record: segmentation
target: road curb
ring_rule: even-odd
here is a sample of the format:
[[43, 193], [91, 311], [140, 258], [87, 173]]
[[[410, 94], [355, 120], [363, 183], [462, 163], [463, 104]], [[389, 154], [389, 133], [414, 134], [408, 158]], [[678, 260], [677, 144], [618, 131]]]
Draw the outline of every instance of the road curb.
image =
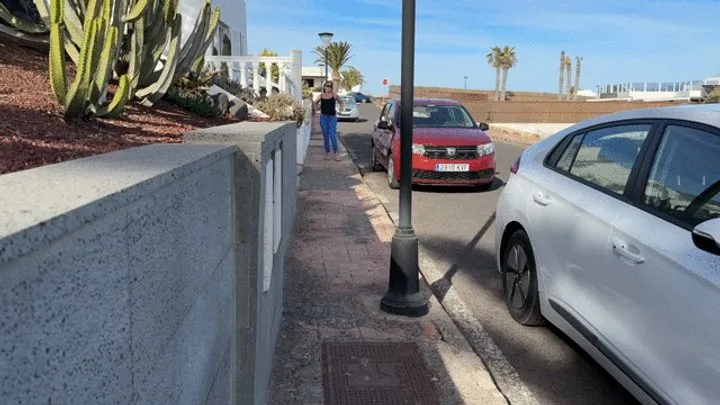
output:
[[[488, 370], [495, 383], [500, 391], [512, 405], [532, 405], [537, 404], [537, 400], [526, 386], [517, 372], [505, 357], [501, 350], [474, 315], [468, 306], [455, 290], [451, 282], [447, 280], [423, 246], [422, 242], [419, 242], [419, 258], [420, 270], [422, 277], [432, 290], [434, 295], [456, 325]], [[399, 215], [397, 212], [388, 211], [385, 203], [381, 201], [389, 217], [396, 226]]]
[[[473, 350], [485, 366], [498, 389], [510, 405], [532, 405], [537, 404], [537, 400], [524, 383], [517, 372], [504, 356], [501, 350], [474, 315], [465, 302], [455, 290], [451, 283], [444, 276], [420, 241], [419, 244], [419, 259], [421, 276], [430, 287], [433, 294], [460, 331]], [[368, 188], [372, 193], [372, 189], [364, 179], [365, 173], [371, 171], [363, 167], [355, 153], [351, 151], [343, 137], [339, 136], [344, 147], [355, 165]], [[387, 201], [379, 195], [373, 192], [382, 205], [385, 212], [393, 223], [397, 225], [398, 213], [388, 210]]]

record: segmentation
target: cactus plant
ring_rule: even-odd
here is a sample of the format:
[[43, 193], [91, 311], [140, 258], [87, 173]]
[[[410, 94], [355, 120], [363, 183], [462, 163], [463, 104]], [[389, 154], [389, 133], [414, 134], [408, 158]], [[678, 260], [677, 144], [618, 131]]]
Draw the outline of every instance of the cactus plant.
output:
[[[111, 116], [119, 114], [130, 99], [137, 98], [143, 105], [151, 105], [162, 97], [175, 80], [197, 66], [215, 34], [219, 19], [219, 9], [212, 10], [210, 0], [206, 1], [195, 22], [195, 28], [184, 45], [180, 47], [181, 15], [177, 12], [179, 0], [50, 0], [49, 10], [43, 0], [35, 0], [38, 5], [38, 11], [49, 30], [51, 86], [60, 104], [64, 107], [66, 120], [90, 115]], [[75, 62], [77, 72], [72, 84], [68, 84], [66, 64], [66, 54]], [[110, 103], [104, 104], [108, 87], [112, 80], [118, 80], [117, 88]]]

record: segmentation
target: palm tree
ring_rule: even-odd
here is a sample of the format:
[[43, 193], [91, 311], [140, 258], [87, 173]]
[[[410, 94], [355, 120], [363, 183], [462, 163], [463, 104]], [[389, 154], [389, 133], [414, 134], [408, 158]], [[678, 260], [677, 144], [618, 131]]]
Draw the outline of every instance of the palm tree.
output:
[[560, 56], [559, 80], [559, 87], [558, 100], [562, 102], [563, 96], [564, 74], [565, 70], [566, 54], [564, 50], [562, 50]]
[[571, 92], [572, 70], [572, 61], [570, 57], [566, 56], [565, 62], [566, 72], [567, 88], [566, 101], [570, 101]]
[[496, 69], [495, 94], [494, 100], [496, 101], [500, 100], [501, 70], [500, 60], [501, 48], [497, 46], [491, 48], [491, 51], [486, 56], [488, 64]]
[[353, 67], [351, 67], [341, 72], [341, 80], [342, 86], [345, 90], [351, 91], [353, 87], [364, 84], [365, 80], [361, 72]]
[[[338, 83], [340, 79], [340, 71], [348, 62], [352, 57], [351, 53], [352, 47], [350, 43], [343, 41], [332, 42], [327, 45], [327, 49], [322, 46], [317, 46], [315, 50], [313, 51], [319, 58], [314, 62], [319, 65], [323, 65], [327, 63], [328, 67], [332, 70], [332, 78], [334, 87], [334, 91], [338, 91]], [[325, 58], [327, 53], [327, 61]]]
[[501, 101], [506, 101], [506, 89], [508, 74], [509, 70], [514, 67], [517, 63], [517, 58], [514, 47], [504, 46], [500, 54], [500, 64], [503, 71], [502, 87], [501, 94]]
[[578, 56], [576, 56], [576, 65], [575, 82], [573, 96], [573, 101], [577, 100], [577, 95], [579, 90], [581, 73], [581, 65], [583, 58]]

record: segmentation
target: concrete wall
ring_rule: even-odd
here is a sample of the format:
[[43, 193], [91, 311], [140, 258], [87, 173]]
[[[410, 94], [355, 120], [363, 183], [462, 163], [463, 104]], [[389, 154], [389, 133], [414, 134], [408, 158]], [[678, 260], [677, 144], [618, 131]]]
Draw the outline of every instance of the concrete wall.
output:
[[[235, 145], [245, 152], [236, 159], [234, 185], [236, 200], [243, 202], [236, 206], [238, 234], [238, 268], [258, 269], [258, 272], [239, 273], [236, 282], [236, 293], [240, 299], [248, 300], [237, 306], [236, 321], [238, 332], [236, 336], [236, 394], [240, 404], [265, 404], [282, 310], [284, 260], [289, 244], [296, 206], [298, 181], [296, 159], [297, 130], [295, 123], [270, 123], [244, 122], [194, 131], [185, 137], [184, 142], [190, 144], [204, 144]], [[258, 195], [263, 198], [247, 200], [247, 195]], [[257, 215], [264, 212], [274, 215]]]
[[0, 346], [0, 391], [3, 404], [264, 404], [282, 308], [282, 271], [294, 216], [297, 188], [295, 141], [297, 136], [294, 124], [245, 123], [222, 127], [223, 142], [203, 143], [204, 134], [194, 134], [187, 144], [146, 146], [0, 176]]

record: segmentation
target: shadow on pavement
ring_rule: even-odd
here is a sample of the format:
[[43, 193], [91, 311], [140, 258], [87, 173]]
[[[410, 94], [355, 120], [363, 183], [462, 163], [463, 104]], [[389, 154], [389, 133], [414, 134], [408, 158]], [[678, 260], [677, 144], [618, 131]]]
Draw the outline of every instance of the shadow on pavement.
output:
[[363, 117], [359, 118], [356, 121], [344, 119], [338, 119], [338, 123], [348, 123], [353, 124], [369, 122], [367, 118], [361, 118]]

